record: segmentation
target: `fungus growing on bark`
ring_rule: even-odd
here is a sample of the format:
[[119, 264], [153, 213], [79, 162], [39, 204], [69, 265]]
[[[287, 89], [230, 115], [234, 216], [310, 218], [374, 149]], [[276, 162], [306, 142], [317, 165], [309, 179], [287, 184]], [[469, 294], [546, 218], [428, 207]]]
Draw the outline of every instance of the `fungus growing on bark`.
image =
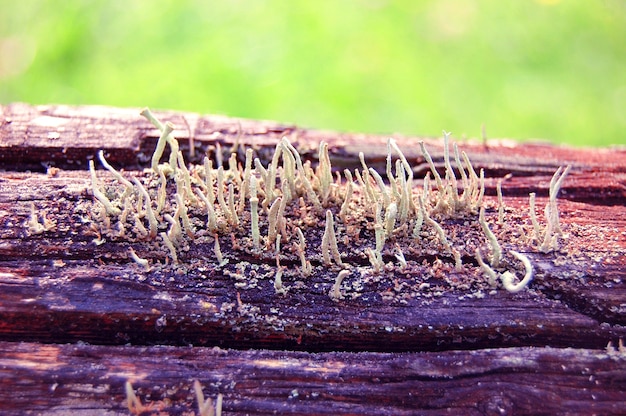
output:
[[[187, 165], [173, 135], [174, 127], [171, 123], [161, 123], [146, 109], [143, 114], [161, 133], [151, 160], [151, 170], [144, 171], [143, 176], [126, 179], [107, 162], [102, 153], [98, 155], [103, 165], [117, 180], [102, 190], [95, 173], [94, 162], [90, 161], [91, 186], [97, 206], [92, 215], [99, 241], [121, 239], [133, 244], [144, 244], [139, 252], [146, 252], [157, 242], [179, 269], [198, 260], [191, 257], [213, 245], [214, 256], [208, 256], [208, 263], [230, 272], [220, 248], [220, 238], [230, 237], [229, 256], [231, 261], [238, 259], [238, 253], [250, 253], [263, 264], [269, 256], [276, 256], [277, 266], [273, 275], [275, 293], [283, 293], [282, 277], [318, 279], [329, 273], [321, 266], [338, 266], [343, 269], [359, 268], [361, 275], [402, 272], [405, 277], [433, 260], [454, 265], [457, 271], [477, 267], [461, 259], [475, 254], [477, 265], [488, 277], [488, 284], [495, 287], [500, 279], [506, 291], [516, 292], [527, 286], [533, 275], [531, 262], [511, 245], [519, 241], [502, 241], [503, 246], [530, 271], [520, 280], [514, 277], [501, 246], [485, 217], [485, 181], [483, 168], [478, 175], [467, 154], [454, 143], [450, 150], [450, 133], [444, 132], [442, 155], [432, 157], [423, 141], [418, 147], [428, 169], [421, 187], [414, 179], [414, 169], [394, 139], [388, 139], [384, 173], [367, 166], [363, 152], [359, 153], [359, 169], [334, 170], [328, 144], [322, 141], [317, 148], [317, 166], [304, 158], [286, 136], [278, 140], [272, 154], [255, 154], [256, 150], [246, 148], [243, 162], [232, 151], [225, 166], [220, 143], [215, 143], [215, 160], [205, 157], [201, 165]], [[545, 209], [546, 227], [542, 231], [536, 216], [534, 192], [530, 197], [530, 219], [534, 232], [533, 246], [544, 252], [554, 250], [562, 233], [556, 203], [557, 195], [570, 167], [557, 170], [551, 181], [549, 199]], [[497, 201], [486, 201], [497, 205], [499, 237], [508, 236], [500, 179], [496, 186]], [[330, 298], [339, 299], [341, 280], [350, 273], [344, 269], [337, 275]], [[143, 268], [147, 265], [130, 246], [128, 255]], [[167, 145], [171, 146], [169, 162], [158, 164]], [[30, 227], [37, 232], [42, 228], [31, 213]], [[385, 266], [383, 257], [397, 260], [397, 267]], [[489, 246], [475, 231], [481, 229]], [[345, 251], [339, 252], [338, 234]], [[490, 254], [486, 263], [482, 256], [488, 249]], [[289, 249], [280, 252], [281, 242]]]

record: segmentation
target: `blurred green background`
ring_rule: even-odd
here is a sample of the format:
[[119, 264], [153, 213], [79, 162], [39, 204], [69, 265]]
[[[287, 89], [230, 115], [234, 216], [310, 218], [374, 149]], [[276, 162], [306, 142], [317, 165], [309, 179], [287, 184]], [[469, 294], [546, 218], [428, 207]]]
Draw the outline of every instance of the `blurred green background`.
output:
[[480, 137], [483, 123], [488, 137], [539, 138], [555, 142], [587, 146], [626, 144], [626, 2], [622, 0], [433, 1], [331, 0], [304, 1], [98, 0], [68, 1], [0, 0], [0, 102], [91, 104], [161, 108], [293, 122], [305, 127], [377, 133], [398, 133], [439, 136], [444, 128], [457, 136]]

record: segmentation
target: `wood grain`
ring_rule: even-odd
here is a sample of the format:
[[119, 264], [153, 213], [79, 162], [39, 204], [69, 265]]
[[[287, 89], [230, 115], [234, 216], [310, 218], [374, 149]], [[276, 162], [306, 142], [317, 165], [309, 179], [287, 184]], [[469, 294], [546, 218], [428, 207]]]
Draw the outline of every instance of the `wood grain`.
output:
[[130, 380], [142, 403], [169, 414], [183, 414], [197, 409], [192, 387], [193, 379], [201, 381], [206, 398], [224, 394], [224, 414], [329, 414], [396, 415], [449, 413], [470, 415], [521, 414], [624, 414], [626, 374], [624, 354], [582, 349], [528, 348], [504, 348], [463, 351], [408, 353], [354, 353], [338, 352], [320, 353], [256, 350], [225, 350], [217, 348], [180, 347], [149, 347], [73, 345], [46, 345], [23, 343], [0, 343], [3, 352], [0, 364], [0, 407], [18, 412], [45, 412], [56, 408], [56, 414], [129, 414], [125, 410], [124, 382]]

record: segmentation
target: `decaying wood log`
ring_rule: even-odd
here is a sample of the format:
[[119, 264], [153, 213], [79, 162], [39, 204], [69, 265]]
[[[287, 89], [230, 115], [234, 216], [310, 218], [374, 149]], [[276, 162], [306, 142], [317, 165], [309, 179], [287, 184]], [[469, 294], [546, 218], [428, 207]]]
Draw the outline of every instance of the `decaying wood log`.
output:
[[[218, 240], [229, 263], [218, 267], [213, 260], [212, 235], [200, 237], [178, 252], [180, 264], [171, 264], [162, 245], [102, 235], [93, 219], [97, 208], [86, 162], [102, 150], [123, 175], [149, 181], [150, 159], [160, 133], [135, 111], [101, 107], [32, 106], [16, 104], [0, 107], [0, 330], [3, 389], [0, 406], [15, 413], [53, 409], [122, 410], [124, 377], [133, 380], [145, 395], [153, 384], [150, 401], [171, 400], [167, 412], [181, 413], [192, 404], [191, 382], [196, 377], [215, 393], [224, 393], [227, 412], [310, 414], [318, 413], [401, 414], [415, 410], [491, 414], [499, 412], [533, 413], [542, 412], [619, 413], [626, 403], [626, 366], [623, 354], [604, 347], [626, 337], [626, 151], [617, 149], [574, 149], [541, 144], [517, 144], [501, 141], [459, 143], [477, 171], [484, 168], [489, 217], [495, 218], [497, 181], [510, 174], [502, 183], [508, 225], [490, 223], [502, 241], [505, 251], [517, 250], [529, 229], [529, 192], [536, 192], [538, 211], [547, 204], [551, 177], [559, 166], [573, 166], [559, 193], [558, 207], [564, 235], [560, 249], [546, 253], [524, 245], [524, 252], [534, 267], [534, 279], [528, 289], [518, 293], [490, 288], [472, 256], [479, 226], [468, 227], [468, 218], [440, 219], [466, 267], [455, 269], [451, 251], [436, 251], [437, 240], [425, 248], [405, 248], [407, 270], [392, 265], [379, 275], [364, 271], [370, 264], [349, 242], [340, 239], [339, 247], [352, 272], [342, 285], [343, 300], [329, 296], [339, 269], [325, 266], [314, 242], [322, 242], [323, 222], [308, 231], [310, 259], [316, 271], [309, 277], [300, 276], [296, 252], [286, 252], [281, 261], [287, 293], [282, 295], [275, 286], [276, 260], [272, 251], [255, 254], [240, 246], [249, 233], [246, 229]], [[308, 130], [276, 123], [157, 111], [160, 120], [172, 122], [186, 161], [201, 163], [205, 154], [217, 162], [234, 151], [243, 166], [246, 148], [252, 148], [262, 165], [267, 166], [281, 137], [288, 136], [303, 158], [317, 165], [319, 141], [326, 141], [334, 170], [360, 169], [359, 152], [363, 152], [369, 166], [385, 175], [387, 138]], [[422, 179], [429, 170], [417, 142], [424, 139], [442, 176], [446, 170], [441, 140], [393, 137], [413, 166], [413, 177]], [[130, 247], [150, 263], [148, 270], [130, 260]], [[397, 264], [392, 247], [383, 254], [384, 263]], [[365, 230], [359, 238], [373, 237], [373, 230]], [[29, 387], [7, 390], [9, 383]], [[103, 366], [89, 370], [95, 361]]]

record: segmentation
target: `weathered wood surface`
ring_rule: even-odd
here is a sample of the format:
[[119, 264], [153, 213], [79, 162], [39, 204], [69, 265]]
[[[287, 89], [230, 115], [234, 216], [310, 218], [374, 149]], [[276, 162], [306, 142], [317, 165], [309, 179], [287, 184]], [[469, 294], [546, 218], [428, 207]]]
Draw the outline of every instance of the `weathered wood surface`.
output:
[[143, 404], [152, 403], [154, 411], [182, 414], [197, 409], [192, 386], [194, 378], [199, 380], [207, 397], [224, 394], [224, 414], [347, 414], [358, 415], [461, 414], [465, 415], [526, 414], [622, 414], [626, 404], [624, 392], [626, 357], [621, 353], [578, 349], [526, 348], [505, 348], [465, 351], [406, 353], [319, 353], [249, 350], [242, 351], [192, 347], [151, 347], [72, 345], [50, 345], [1, 342], [0, 366], [0, 408], [9, 408], [20, 414], [91, 414], [106, 415], [129, 414], [125, 409], [124, 383], [129, 379]]
[[[104, 380], [96, 371], [92, 375], [105, 387], [79, 392], [83, 382], [65, 380], [64, 366], [42, 365], [35, 351], [52, 351], [67, 358], [83, 350], [75, 365], [89, 378], [89, 360], [139, 360], [155, 367], [142, 378], [140, 365], [132, 366], [124, 376], [143, 380], [137, 386], [185, 386], [185, 398], [192, 379], [215, 380], [189, 370], [197, 356], [231, 356], [221, 374], [245, 364], [262, 374], [264, 369], [249, 363], [259, 359], [292, 362], [269, 376], [266, 396], [253, 381], [233, 393], [216, 387], [213, 391], [226, 393], [227, 410], [239, 413], [286, 411], [295, 414], [328, 413], [375, 414], [383, 407], [396, 415], [415, 409], [493, 414], [499, 406], [521, 413], [536, 413], [536, 402], [552, 415], [552, 409], [615, 414], [626, 400], [626, 366], [620, 357], [599, 352], [608, 342], [626, 337], [626, 207], [626, 151], [615, 149], [579, 150], [540, 144], [515, 145], [507, 142], [462, 143], [475, 165], [492, 178], [513, 174], [503, 185], [507, 207], [526, 207], [529, 192], [538, 192], [538, 207], [544, 206], [551, 175], [560, 164], [574, 166], [560, 193], [559, 208], [568, 240], [567, 250], [548, 254], [528, 253], [537, 273], [530, 289], [514, 295], [503, 290], [475, 297], [476, 288], [455, 283], [455, 279], [428, 281], [440, 289], [418, 296], [390, 300], [400, 284], [414, 277], [394, 273], [368, 286], [359, 298], [334, 302], [327, 296], [335, 275], [317, 275], [284, 296], [276, 295], [272, 279], [260, 279], [254, 288], [236, 286], [231, 269], [192, 267], [176, 274], [158, 267], [147, 273], [128, 259], [128, 245], [112, 242], [96, 245], [94, 235], [73, 211], [75, 204], [92, 199], [86, 160], [105, 148], [110, 162], [138, 175], [148, 163], [159, 133], [133, 111], [99, 107], [30, 106], [15, 104], [0, 108], [0, 340], [35, 344], [4, 343], [0, 358], [7, 379], [16, 384], [35, 375], [45, 381], [23, 381], [34, 393], [58, 385], [56, 391], [35, 402], [24, 389], [0, 400], [0, 407], [16, 411], [51, 409], [121, 409], [122, 377]], [[319, 139], [328, 141], [333, 167], [357, 167], [359, 150], [365, 152], [369, 165], [384, 169], [386, 138], [315, 131], [275, 123], [176, 113], [157, 113], [162, 119], [175, 122], [181, 147], [192, 161], [233, 146], [253, 146], [265, 164], [280, 137], [287, 134], [306, 158], [314, 157]], [[326, 370], [314, 371], [310, 382], [318, 386], [336, 386], [341, 392], [312, 397], [300, 393], [312, 388], [296, 368], [309, 368], [311, 359], [323, 368], [340, 365], [347, 372], [328, 382]], [[33, 200], [38, 210], [57, 222], [55, 228], [32, 236], [26, 231]], [[395, 137], [409, 159], [421, 158], [415, 138]], [[224, 242], [222, 249], [240, 260], [270, 264], [274, 259], [255, 259]], [[442, 165], [442, 146], [437, 140], [426, 139], [436, 163]], [[200, 346], [277, 350], [263, 352], [211, 351]], [[126, 345], [169, 345], [178, 347], [145, 349], [148, 360]], [[179, 367], [166, 378], [158, 373], [171, 358]], [[435, 256], [417, 252], [409, 261], [434, 263]], [[430, 376], [409, 363], [413, 360], [438, 369]], [[113, 347], [45, 345], [80, 341]], [[188, 260], [204, 255], [205, 246], [191, 249]], [[383, 354], [326, 353], [322, 351], [377, 351]], [[461, 362], [479, 369], [465, 373], [455, 370]], [[486, 194], [495, 195], [495, 180], [488, 180]], [[594, 394], [576, 396], [573, 391], [587, 388]], [[142, 255], [154, 261], [158, 255], [145, 251]], [[155, 400], [167, 398], [162, 391], [151, 396]], [[315, 354], [289, 353], [284, 350], [302, 350]], [[594, 384], [598, 372], [607, 378]], [[195, 156], [189, 156], [190, 136]], [[501, 365], [505, 356], [514, 364]], [[60, 390], [65, 383], [78, 386]], [[41, 364], [44, 372], [31, 372]], [[416, 169], [416, 178], [427, 171]], [[559, 378], [553, 390], [547, 386]]]
[[[101, 344], [187, 344], [244, 348], [284, 348], [314, 351], [350, 350], [365, 351], [397, 351], [432, 350], [502, 346], [540, 346], [601, 348], [609, 341], [626, 336], [625, 288], [626, 270], [623, 253], [607, 251], [604, 247], [615, 235], [612, 227], [598, 226], [606, 235], [585, 247], [597, 260], [570, 261], [567, 256], [535, 255], [537, 275], [531, 290], [516, 294], [500, 291], [482, 298], [472, 298], [472, 290], [452, 290], [448, 282], [439, 282], [441, 293], [391, 302], [379, 294], [394, 290], [396, 275], [372, 284], [361, 298], [336, 303], [327, 296], [336, 274], [307, 279], [307, 287], [284, 296], [276, 295], [272, 279], [261, 280], [252, 289], [238, 289], [233, 278], [217, 269], [187, 269], [183, 275], [161, 270], [148, 273], [129, 260], [126, 248], [109, 242], [97, 247], [92, 235], [81, 234], [79, 225], [58, 226], [58, 231], [27, 238], [22, 226], [28, 219], [29, 211], [23, 206], [3, 219], [5, 224], [12, 222], [20, 227], [5, 227], [0, 249], [0, 278], [2, 306], [0, 310], [0, 334], [3, 339], [18, 341], [67, 342], [82, 341]], [[604, 207], [601, 212], [594, 210], [585, 213], [588, 221], [594, 212], [598, 222], [608, 214], [619, 217], [622, 207]], [[6, 184], [13, 179], [3, 181], [2, 195], [27, 195], [25, 190], [7, 189]], [[21, 205], [0, 200], [0, 209], [7, 214]], [[57, 213], [70, 209], [59, 195]], [[233, 251], [224, 243], [223, 250]]]

